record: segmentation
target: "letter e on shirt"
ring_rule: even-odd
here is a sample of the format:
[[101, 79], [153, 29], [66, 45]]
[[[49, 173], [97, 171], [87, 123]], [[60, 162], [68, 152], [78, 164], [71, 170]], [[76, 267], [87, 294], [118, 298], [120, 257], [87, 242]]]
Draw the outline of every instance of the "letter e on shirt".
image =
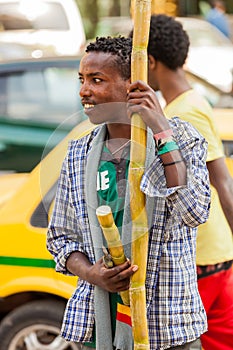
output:
[[109, 177], [108, 170], [106, 170], [102, 172], [98, 172], [97, 175], [97, 191], [100, 190], [105, 190], [109, 188]]

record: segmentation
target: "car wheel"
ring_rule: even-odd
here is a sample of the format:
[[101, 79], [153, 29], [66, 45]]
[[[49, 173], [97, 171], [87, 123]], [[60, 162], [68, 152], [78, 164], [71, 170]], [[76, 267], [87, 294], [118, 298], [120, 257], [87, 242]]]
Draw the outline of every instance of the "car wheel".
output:
[[11, 312], [4, 318], [0, 324], [0, 344], [1, 350], [77, 350], [78, 348], [76, 344], [67, 342], [59, 336], [65, 305], [61, 301], [45, 300], [39, 300], [28, 303], [17, 308]]

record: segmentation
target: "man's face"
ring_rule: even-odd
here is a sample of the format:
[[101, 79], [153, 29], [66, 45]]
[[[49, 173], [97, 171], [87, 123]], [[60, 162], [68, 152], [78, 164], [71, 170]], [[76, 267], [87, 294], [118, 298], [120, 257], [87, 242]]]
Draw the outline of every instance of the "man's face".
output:
[[85, 54], [80, 63], [79, 73], [80, 83], [81, 81], [80, 95], [85, 112], [92, 123], [97, 124], [105, 122], [123, 122], [127, 119], [126, 112], [126, 105], [127, 89], [129, 85], [129, 80], [124, 80], [113, 60], [113, 56], [109, 53], [95, 52], [90, 52]]

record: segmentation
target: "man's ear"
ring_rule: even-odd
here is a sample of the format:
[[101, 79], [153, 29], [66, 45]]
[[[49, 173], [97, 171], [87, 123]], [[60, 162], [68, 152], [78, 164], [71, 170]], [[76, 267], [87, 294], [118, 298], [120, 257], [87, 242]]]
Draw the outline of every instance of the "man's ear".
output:
[[149, 54], [148, 57], [148, 68], [151, 70], [155, 70], [157, 65], [157, 62], [153, 56]]

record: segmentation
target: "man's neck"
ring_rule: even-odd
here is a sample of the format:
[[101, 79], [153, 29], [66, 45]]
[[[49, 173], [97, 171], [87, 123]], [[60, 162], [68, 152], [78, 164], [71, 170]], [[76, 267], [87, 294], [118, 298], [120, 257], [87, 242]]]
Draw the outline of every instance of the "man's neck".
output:
[[163, 75], [161, 75], [160, 83], [159, 81], [160, 90], [166, 102], [166, 105], [170, 103], [180, 95], [185, 92], [191, 89], [191, 87], [188, 82], [185, 76], [185, 73], [183, 69], [179, 69], [175, 71], [168, 70], [170, 72], [166, 71]]
[[130, 139], [131, 137], [131, 130], [130, 121], [128, 121], [128, 124], [112, 123], [108, 123], [107, 125], [108, 139]]

